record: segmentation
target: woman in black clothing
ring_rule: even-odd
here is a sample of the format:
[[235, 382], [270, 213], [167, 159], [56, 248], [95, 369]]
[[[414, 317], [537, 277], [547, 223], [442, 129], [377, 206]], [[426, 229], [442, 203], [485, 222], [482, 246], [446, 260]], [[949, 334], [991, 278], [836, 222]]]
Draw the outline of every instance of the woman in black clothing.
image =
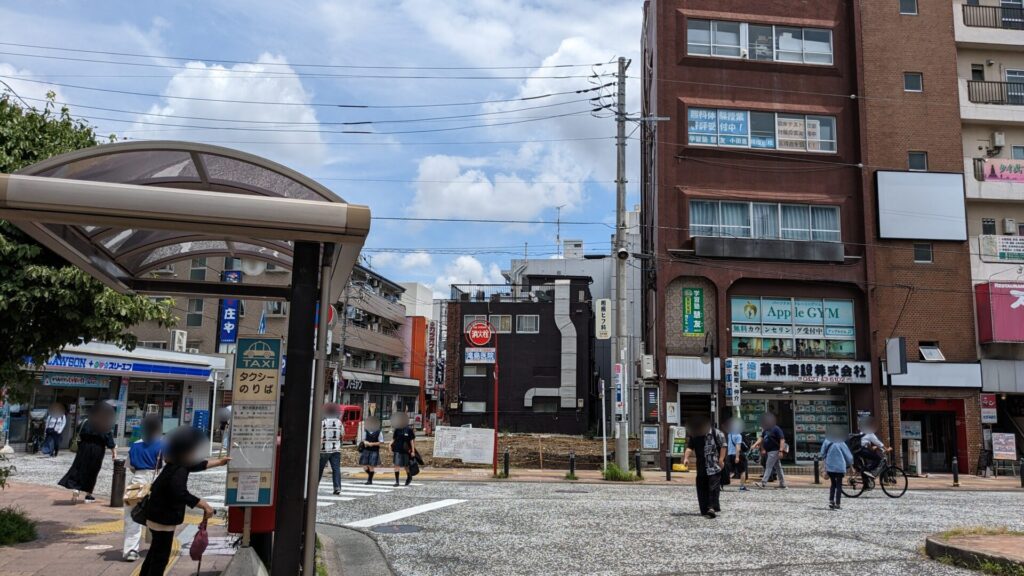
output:
[[204, 522], [213, 515], [214, 510], [207, 502], [188, 492], [188, 478], [190, 473], [227, 464], [230, 458], [200, 459], [200, 449], [204, 445], [205, 435], [198, 429], [182, 425], [168, 436], [164, 455], [165, 466], [152, 485], [146, 512], [146, 525], [151, 531], [151, 545], [138, 576], [162, 576], [169, 560], [176, 527], [184, 522], [185, 507], [202, 509]]
[[405, 485], [410, 485], [412, 478], [409, 474], [409, 467], [411, 459], [415, 457], [415, 434], [409, 423], [408, 415], [403, 412], [393, 414], [392, 421], [394, 429], [391, 447], [393, 454], [393, 458], [395, 481], [394, 486], [399, 486], [400, 471], [404, 469], [406, 473]]
[[73, 491], [72, 502], [76, 502], [80, 492], [86, 492], [85, 503], [92, 503], [96, 501], [92, 494], [102, 465], [105, 451], [110, 449], [112, 458], [116, 460], [116, 446], [111, 432], [114, 420], [114, 408], [106, 402], [99, 402], [91, 409], [87, 421], [82, 425], [79, 435], [77, 452], [71, 467], [57, 484]]
[[363, 466], [368, 476], [365, 485], [372, 485], [376, 467], [380, 465], [380, 457], [379, 453], [382, 443], [382, 436], [383, 432], [380, 428], [380, 420], [373, 416], [369, 416], [365, 421], [364, 436], [362, 443], [362, 449], [359, 456], [359, 464]]

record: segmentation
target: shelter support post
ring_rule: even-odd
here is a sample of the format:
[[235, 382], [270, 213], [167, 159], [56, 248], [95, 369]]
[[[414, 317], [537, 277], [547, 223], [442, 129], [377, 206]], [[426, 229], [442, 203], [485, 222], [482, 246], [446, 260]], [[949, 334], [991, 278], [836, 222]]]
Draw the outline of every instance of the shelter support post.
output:
[[320, 243], [296, 242], [293, 256], [292, 289], [289, 306], [286, 376], [280, 404], [280, 421], [281, 439], [279, 465], [276, 477], [276, 521], [271, 576], [295, 576], [301, 572], [305, 508], [304, 503], [305, 483], [285, 472], [306, 470], [309, 441], [309, 415], [314, 364], [314, 328], [318, 290]]

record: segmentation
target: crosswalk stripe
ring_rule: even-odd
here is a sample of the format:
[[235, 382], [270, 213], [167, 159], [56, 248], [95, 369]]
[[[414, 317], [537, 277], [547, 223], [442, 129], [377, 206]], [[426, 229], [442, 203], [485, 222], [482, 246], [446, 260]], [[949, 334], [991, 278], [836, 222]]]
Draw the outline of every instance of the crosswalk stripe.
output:
[[[366, 485], [364, 482], [354, 481], [342, 481], [342, 486], [363, 486], [371, 488], [395, 488], [391, 482], [370, 485]], [[414, 486], [423, 486], [423, 484], [421, 483], [414, 482], [409, 485]], [[404, 480], [402, 480], [403, 486], [404, 484]]]
[[339, 501], [351, 501], [356, 498], [341, 496], [334, 496], [332, 495], [328, 496], [322, 495], [318, 495], [317, 501], [332, 501], [330, 502]]
[[[391, 491], [375, 491], [363, 490], [355, 489], [355, 490], [345, 487], [341, 489], [341, 492], [348, 494], [368, 495], [372, 495], [385, 494]], [[329, 493], [333, 492], [333, 489], [328, 487], [329, 488], [321, 488], [320, 491], [322, 493]]]

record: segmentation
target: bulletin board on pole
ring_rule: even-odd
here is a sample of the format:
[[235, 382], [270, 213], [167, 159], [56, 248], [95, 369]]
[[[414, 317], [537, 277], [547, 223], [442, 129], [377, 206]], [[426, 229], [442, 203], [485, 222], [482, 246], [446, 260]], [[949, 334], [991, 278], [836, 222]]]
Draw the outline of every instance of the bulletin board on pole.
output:
[[233, 378], [233, 401], [230, 434], [229, 461], [226, 485], [225, 504], [229, 506], [271, 506], [273, 501], [277, 430], [282, 364], [282, 340], [278, 337], [252, 336], [239, 336]]

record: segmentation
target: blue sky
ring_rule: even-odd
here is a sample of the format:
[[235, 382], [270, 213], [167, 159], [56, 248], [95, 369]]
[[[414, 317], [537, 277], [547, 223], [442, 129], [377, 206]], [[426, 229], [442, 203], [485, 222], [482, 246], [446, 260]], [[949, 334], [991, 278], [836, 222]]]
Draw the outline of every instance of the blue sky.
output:
[[[591, 73], [613, 73], [614, 65], [550, 68], [555, 65], [607, 63], [621, 55], [633, 60], [629, 75], [639, 76], [639, 43], [642, 17], [640, 0], [440, 0], [300, 2], [249, 0], [210, 2], [63, 2], [41, 0], [0, 6], [5, 32], [0, 45], [0, 77], [26, 99], [40, 98], [50, 89], [104, 134], [115, 133], [122, 139], [180, 139], [215, 143], [267, 156], [318, 179], [348, 201], [370, 205], [374, 216], [554, 220], [560, 205], [562, 220], [614, 223], [614, 121], [589, 115], [591, 92], [513, 102], [409, 108], [345, 109], [330, 104], [401, 106], [506, 100], [593, 88]], [[554, 224], [419, 223], [380, 221], [374, 222], [365, 253], [374, 268], [397, 281], [421, 281], [443, 294], [450, 282], [501, 282], [499, 271], [527, 248], [533, 257], [552, 257], [556, 251]], [[561, 237], [585, 240], [591, 252], [608, 251], [611, 226], [564, 225]], [[634, 139], [628, 149], [630, 206], [637, 201], [638, 147]], [[149, 55], [143, 58], [24, 47], [13, 44]], [[639, 81], [628, 82], [628, 111], [639, 111]], [[428, 70], [423, 67], [485, 67], [489, 69]], [[338, 134], [330, 131], [369, 130], [372, 134]], [[239, 104], [217, 100], [272, 102], [276, 104]], [[339, 123], [375, 121], [372, 125], [345, 126]], [[359, 69], [300, 65], [367, 66]], [[394, 76], [446, 76], [450, 78], [398, 78]], [[136, 62], [145, 66], [82, 61]]]

